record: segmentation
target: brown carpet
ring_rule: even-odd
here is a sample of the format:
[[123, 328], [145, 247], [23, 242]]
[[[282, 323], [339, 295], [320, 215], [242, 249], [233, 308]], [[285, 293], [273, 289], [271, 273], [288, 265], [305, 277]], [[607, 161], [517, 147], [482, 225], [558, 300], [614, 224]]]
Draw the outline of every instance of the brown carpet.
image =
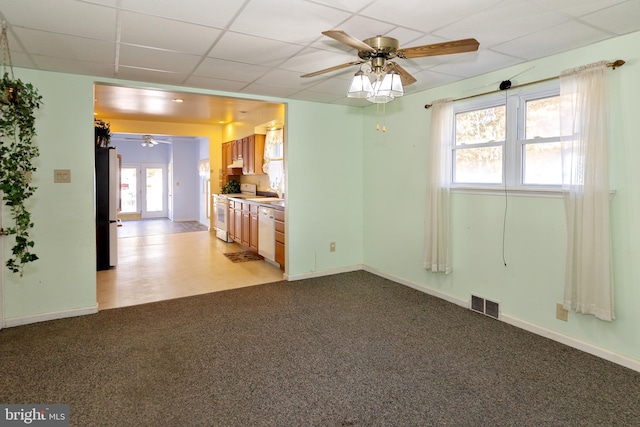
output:
[[0, 403], [70, 403], [72, 426], [573, 426], [640, 426], [640, 374], [365, 272], [361, 271], [295, 282], [281, 282], [144, 305], [104, 311], [94, 315], [11, 328], [0, 331]]
[[234, 263], [263, 260], [264, 258], [256, 252], [250, 251], [242, 251], [240, 252], [228, 253], [224, 253], [225, 256]]

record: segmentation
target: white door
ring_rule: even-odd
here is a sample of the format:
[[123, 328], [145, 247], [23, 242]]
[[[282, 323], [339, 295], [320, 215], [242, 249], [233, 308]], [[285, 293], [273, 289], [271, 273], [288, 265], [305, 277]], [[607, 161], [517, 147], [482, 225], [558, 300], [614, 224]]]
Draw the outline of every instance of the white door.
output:
[[122, 181], [121, 185], [122, 203], [122, 213], [137, 213], [141, 214], [141, 218], [146, 218], [167, 217], [168, 213], [167, 207], [168, 203], [167, 166], [163, 164], [124, 164], [122, 168]]
[[167, 206], [168, 193], [167, 188], [167, 169], [166, 165], [146, 165], [143, 169], [144, 189], [144, 193], [142, 198], [143, 204], [141, 213], [143, 218], [167, 217], [168, 213]]

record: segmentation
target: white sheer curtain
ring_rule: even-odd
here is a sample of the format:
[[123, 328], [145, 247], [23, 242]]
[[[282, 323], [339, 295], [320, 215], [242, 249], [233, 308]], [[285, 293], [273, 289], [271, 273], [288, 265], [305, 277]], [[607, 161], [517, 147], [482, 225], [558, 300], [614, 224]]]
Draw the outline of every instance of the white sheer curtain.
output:
[[428, 166], [427, 199], [425, 233], [425, 249], [424, 268], [433, 272], [443, 272], [447, 274], [452, 271], [450, 216], [451, 151], [453, 136], [453, 105], [450, 99], [434, 101], [431, 110], [431, 125], [428, 149]]
[[561, 93], [560, 99], [563, 165], [563, 185], [568, 235], [563, 308], [591, 315], [608, 322], [614, 319], [613, 282], [609, 206], [610, 197], [608, 144], [609, 128], [608, 88], [605, 61], [562, 72], [560, 77]]

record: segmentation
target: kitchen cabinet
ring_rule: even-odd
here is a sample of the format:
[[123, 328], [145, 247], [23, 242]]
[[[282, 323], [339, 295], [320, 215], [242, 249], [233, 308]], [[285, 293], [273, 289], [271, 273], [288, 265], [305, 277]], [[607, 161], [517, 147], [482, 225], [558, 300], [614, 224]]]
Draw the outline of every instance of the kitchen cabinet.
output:
[[242, 159], [243, 159], [242, 142], [242, 140], [235, 140], [231, 142], [232, 161], [236, 161]]
[[229, 181], [230, 177], [234, 177], [238, 176], [242, 174], [242, 170], [239, 168], [228, 168], [227, 166], [233, 163], [233, 142], [227, 142], [222, 144], [222, 163], [221, 167], [222, 173], [222, 180], [221, 185], [225, 185]]
[[250, 204], [250, 222], [249, 227], [250, 233], [249, 244], [249, 248], [257, 252], [259, 243], [258, 236], [259, 209], [259, 205]]
[[234, 202], [235, 207], [233, 211], [234, 213], [234, 234], [233, 238], [236, 243], [242, 244], [242, 230], [243, 226], [242, 221], [242, 208], [240, 202]]
[[249, 213], [250, 204], [246, 203], [242, 203], [241, 215], [242, 227], [241, 244], [245, 246], [249, 246], [250, 240], [250, 211]]
[[229, 200], [229, 237], [234, 241], [257, 253], [259, 244], [258, 235], [259, 209], [258, 204], [248, 202], [244, 202], [236, 200]]
[[242, 171], [243, 175], [264, 174], [262, 167], [263, 163], [265, 142], [265, 135], [255, 134], [246, 137], [242, 139], [243, 166]]
[[284, 210], [275, 209], [274, 213], [275, 221], [275, 260], [280, 266], [281, 270], [285, 270], [285, 223]]
[[234, 201], [229, 201], [228, 210], [228, 233], [229, 237], [231, 240], [235, 240], [235, 224]]

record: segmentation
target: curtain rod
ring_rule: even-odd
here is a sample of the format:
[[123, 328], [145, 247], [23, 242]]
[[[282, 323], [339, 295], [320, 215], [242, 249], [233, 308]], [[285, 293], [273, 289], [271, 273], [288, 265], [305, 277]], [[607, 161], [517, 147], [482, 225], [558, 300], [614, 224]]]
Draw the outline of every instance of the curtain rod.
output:
[[[509, 87], [510, 89], [514, 89], [544, 82], [554, 80], [559, 78], [559, 76], [556, 76], [547, 78]], [[471, 99], [477, 97], [495, 93], [503, 91], [505, 89], [499, 89], [491, 91], [477, 94], [463, 97], [452, 100], [457, 101]], [[607, 63], [606, 66], [611, 68], [614, 70], [619, 67], [625, 64], [625, 61], [620, 59], [613, 62]], [[428, 109], [434, 104], [426, 104], [423, 108]]]

